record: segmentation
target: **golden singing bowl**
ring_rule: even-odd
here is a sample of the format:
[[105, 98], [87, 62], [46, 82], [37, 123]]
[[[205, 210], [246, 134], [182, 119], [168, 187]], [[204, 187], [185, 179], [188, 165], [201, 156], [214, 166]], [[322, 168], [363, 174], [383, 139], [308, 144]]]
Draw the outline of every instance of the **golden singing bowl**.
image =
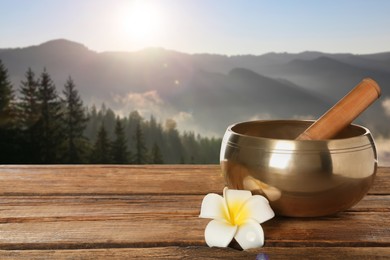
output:
[[327, 140], [293, 140], [314, 122], [310, 121], [290, 120], [270, 120], [268, 121], [255, 121], [239, 123], [228, 127], [222, 142], [220, 160], [226, 183], [229, 188], [250, 190], [254, 194], [260, 194], [267, 197], [273, 210], [279, 215], [306, 217], [330, 215], [348, 209], [361, 200], [367, 192], [372, 184], [377, 169], [377, 155], [374, 141], [368, 129], [357, 125], [350, 125], [334, 138]]

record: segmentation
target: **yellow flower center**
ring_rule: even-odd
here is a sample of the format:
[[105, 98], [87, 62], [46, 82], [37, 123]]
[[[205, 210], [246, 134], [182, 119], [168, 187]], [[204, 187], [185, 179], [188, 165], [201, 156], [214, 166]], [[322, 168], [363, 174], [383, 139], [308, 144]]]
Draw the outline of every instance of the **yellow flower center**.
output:
[[235, 202], [228, 205], [229, 216], [225, 218], [230, 224], [235, 226], [235, 225], [239, 226], [243, 224], [248, 218], [249, 214], [249, 210], [247, 207], [243, 207], [241, 202]]

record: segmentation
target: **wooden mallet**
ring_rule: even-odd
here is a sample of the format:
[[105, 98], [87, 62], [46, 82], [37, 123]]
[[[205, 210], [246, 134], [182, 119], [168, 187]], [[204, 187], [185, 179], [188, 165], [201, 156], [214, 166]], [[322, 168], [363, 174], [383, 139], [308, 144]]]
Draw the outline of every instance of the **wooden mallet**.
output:
[[317, 140], [330, 139], [347, 126], [368, 107], [377, 99], [381, 96], [381, 90], [378, 84], [372, 78], [365, 78], [353, 89], [330, 109], [301, 134], [295, 140]]

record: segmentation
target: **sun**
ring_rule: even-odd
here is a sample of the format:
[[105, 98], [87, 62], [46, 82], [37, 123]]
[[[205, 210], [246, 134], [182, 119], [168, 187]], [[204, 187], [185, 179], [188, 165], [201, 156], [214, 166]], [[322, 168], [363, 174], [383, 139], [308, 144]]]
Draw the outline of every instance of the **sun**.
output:
[[122, 10], [120, 15], [121, 19], [120, 23], [123, 30], [124, 36], [126, 38], [134, 44], [142, 45], [144, 46], [149, 45], [153, 45], [154, 43], [162, 33], [163, 27], [163, 20], [162, 13], [158, 6], [147, 0], [141, 1], [134, 1]]

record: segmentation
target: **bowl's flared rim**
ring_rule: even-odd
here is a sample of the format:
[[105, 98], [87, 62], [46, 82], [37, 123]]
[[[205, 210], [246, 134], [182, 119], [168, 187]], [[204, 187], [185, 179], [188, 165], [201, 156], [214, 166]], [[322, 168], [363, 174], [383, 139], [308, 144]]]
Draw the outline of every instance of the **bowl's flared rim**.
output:
[[[303, 140], [281, 139], [248, 135], [235, 131], [235, 128], [242, 125], [275, 123], [286, 124], [286, 123], [293, 124], [298, 124], [314, 122], [313, 120], [257, 120], [253, 121], [245, 121], [230, 125], [226, 131], [222, 142], [231, 146], [244, 147], [259, 149], [287, 151], [306, 151], [330, 150], [333, 152], [340, 152], [365, 149], [375, 147], [375, 144], [369, 129], [363, 126], [355, 124], [350, 124], [348, 127], [356, 128], [363, 132], [361, 135], [344, 138], [317, 140]], [[276, 145], [284, 142], [285, 146]]]

